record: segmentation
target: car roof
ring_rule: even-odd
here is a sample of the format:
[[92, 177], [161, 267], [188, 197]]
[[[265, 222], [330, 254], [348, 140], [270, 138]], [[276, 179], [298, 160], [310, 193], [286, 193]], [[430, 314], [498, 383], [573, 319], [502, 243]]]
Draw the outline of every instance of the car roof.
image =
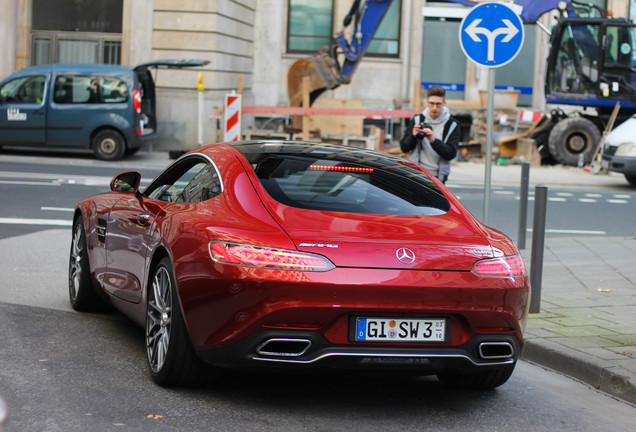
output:
[[48, 64], [29, 67], [16, 72], [10, 76], [15, 77], [24, 75], [57, 73], [67, 73], [83, 74], [99, 72], [102, 73], [116, 73], [129, 72], [133, 70], [132, 67], [126, 66], [106, 64], [92, 64], [70, 63], [58, 63], [54, 64]]
[[260, 153], [294, 155], [327, 155], [331, 158], [342, 161], [355, 162], [368, 162], [374, 160], [381, 160], [385, 163], [404, 163], [406, 160], [391, 154], [379, 152], [362, 148], [337, 144], [317, 142], [299, 141], [263, 140], [231, 142], [226, 143], [237, 149], [240, 153]]

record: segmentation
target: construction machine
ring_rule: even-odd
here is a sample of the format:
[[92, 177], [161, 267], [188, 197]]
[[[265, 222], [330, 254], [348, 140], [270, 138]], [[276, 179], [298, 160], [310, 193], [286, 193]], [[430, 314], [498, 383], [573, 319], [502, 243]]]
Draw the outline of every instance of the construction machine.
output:
[[[531, 136], [535, 141], [543, 159], [574, 166], [582, 159], [589, 164], [595, 153], [603, 130], [616, 104], [620, 103], [619, 121], [631, 117], [636, 111], [636, 26], [627, 20], [608, 17], [605, 11], [595, 5], [576, 1], [540, 0], [516, 0], [507, 3], [520, 17], [524, 23], [537, 24], [550, 35], [551, 46], [547, 61], [545, 85], [546, 102], [550, 104], [576, 106], [584, 109], [566, 114], [562, 108], [554, 108], [539, 127], [535, 128]], [[393, 0], [355, 0], [344, 21], [342, 30], [332, 39], [330, 44], [311, 57], [297, 60], [288, 71], [288, 89], [291, 106], [302, 106], [302, 83], [304, 76], [309, 78], [310, 105], [325, 91], [349, 83], [373, 36]], [[543, 14], [555, 10], [559, 12], [557, 24], [550, 30], [537, 21]], [[474, 7], [479, 2], [468, 0], [450, 0], [451, 2]]]

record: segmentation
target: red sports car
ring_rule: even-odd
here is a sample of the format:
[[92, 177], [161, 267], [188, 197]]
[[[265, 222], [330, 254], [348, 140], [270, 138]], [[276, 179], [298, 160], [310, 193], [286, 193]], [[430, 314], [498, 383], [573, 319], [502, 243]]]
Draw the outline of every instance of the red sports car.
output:
[[521, 353], [530, 286], [522, 259], [513, 242], [502, 233], [482, 224], [439, 182], [409, 160], [353, 147], [305, 142], [255, 141], [203, 146], [183, 155], [140, 192], [138, 172], [125, 172], [112, 179], [111, 191], [80, 202], [75, 211], [69, 269], [70, 302], [75, 310], [91, 310], [105, 300], [145, 328], [147, 359], [153, 379], [160, 385], [189, 385], [214, 376], [221, 367], [264, 367], [295, 368], [323, 366], [357, 370], [411, 371], [424, 375], [436, 374], [442, 382], [455, 387], [485, 389], [499, 386], [508, 380]]

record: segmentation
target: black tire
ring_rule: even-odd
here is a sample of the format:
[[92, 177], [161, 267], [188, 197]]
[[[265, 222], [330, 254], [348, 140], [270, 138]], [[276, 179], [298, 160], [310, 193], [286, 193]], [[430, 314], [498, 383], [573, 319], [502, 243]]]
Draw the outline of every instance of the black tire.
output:
[[175, 280], [169, 258], [163, 258], [153, 269], [148, 288], [148, 298], [145, 329], [147, 361], [152, 377], [157, 384], [167, 387], [203, 385], [209, 383], [214, 377], [214, 371], [198, 357], [192, 348], [178, 302]]
[[92, 147], [95, 157], [100, 160], [113, 161], [119, 160], [126, 154], [126, 144], [122, 135], [117, 131], [110, 129], [105, 129], [95, 134], [92, 141]]
[[78, 311], [92, 311], [100, 309], [104, 304], [96, 292], [90, 272], [90, 266], [87, 251], [86, 236], [82, 217], [80, 216], [74, 221], [69, 261], [69, 298], [72, 308]]
[[438, 375], [438, 379], [445, 385], [454, 388], [464, 390], [489, 390], [501, 386], [509, 379], [513, 372], [516, 364], [504, 366], [496, 369], [490, 369], [482, 371], [466, 373], [447, 373]]
[[600, 132], [596, 125], [591, 121], [582, 117], [569, 117], [560, 121], [555, 125], [550, 133], [548, 143], [550, 153], [560, 164], [576, 166], [578, 163], [580, 154], [583, 154], [584, 163], [587, 164], [591, 162], [597, 147], [600, 141]]
[[632, 186], [636, 186], [636, 175], [632, 175], [624, 174], [624, 175], [626, 179]]

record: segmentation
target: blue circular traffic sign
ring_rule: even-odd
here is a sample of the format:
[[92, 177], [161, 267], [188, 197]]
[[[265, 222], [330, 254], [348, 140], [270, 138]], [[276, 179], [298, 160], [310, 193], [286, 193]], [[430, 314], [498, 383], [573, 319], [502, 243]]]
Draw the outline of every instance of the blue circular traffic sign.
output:
[[475, 7], [471, 11], [462, 21], [459, 32], [460, 45], [467, 57], [477, 64], [489, 67], [501, 67], [514, 59], [522, 47], [524, 38], [524, 29], [522, 21], [516, 13], [507, 6], [499, 3], [483, 3]]

